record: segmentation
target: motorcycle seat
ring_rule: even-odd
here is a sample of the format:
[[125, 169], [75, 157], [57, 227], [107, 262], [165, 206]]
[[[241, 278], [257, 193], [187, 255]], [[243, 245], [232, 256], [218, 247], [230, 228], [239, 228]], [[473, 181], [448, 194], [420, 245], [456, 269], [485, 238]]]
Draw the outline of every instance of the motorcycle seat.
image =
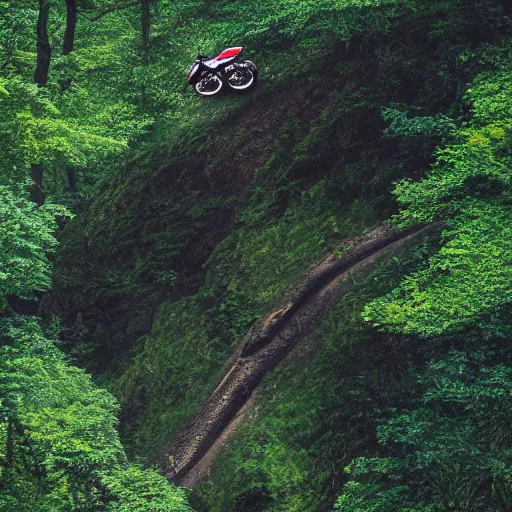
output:
[[204, 64], [210, 68], [213, 69], [217, 68], [219, 65], [224, 64], [234, 59], [241, 51], [243, 47], [232, 47], [234, 48], [229, 48], [217, 54], [213, 57], [208, 60], [204, 60]]

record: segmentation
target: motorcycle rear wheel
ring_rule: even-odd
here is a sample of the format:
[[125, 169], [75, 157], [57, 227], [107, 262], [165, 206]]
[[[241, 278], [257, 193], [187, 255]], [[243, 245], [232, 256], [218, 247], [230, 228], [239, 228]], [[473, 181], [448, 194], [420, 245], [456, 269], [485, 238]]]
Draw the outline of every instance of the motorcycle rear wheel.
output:
[[241, 93], [245, 92], [251, 89], [256, 86], [258, 78], [257, 71], [247, 67], [236, 69], [227, 80], [229, 87], [234, 90]]

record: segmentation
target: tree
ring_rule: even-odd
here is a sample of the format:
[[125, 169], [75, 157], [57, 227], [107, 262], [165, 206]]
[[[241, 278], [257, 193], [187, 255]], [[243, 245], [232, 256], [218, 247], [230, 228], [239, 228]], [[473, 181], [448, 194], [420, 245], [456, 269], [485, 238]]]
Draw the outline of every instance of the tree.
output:
[[150, 30], [150, 19], [151, 21], [150, 12], [150, 6], [153, 0], [141, 0], [141, 23], [142, 43], [143, 51], [145, 58], [146, 64], [149, 58], [149, 52]]
[[0, 185], [0, 239], [2, 243], [0, 254], [0, 313], [8, 307], [6, 297], [15, 296], [25, 299], [34, 298], [34, 293], [43, 291], [49, 288], [51, 284], [50, 274], [51, 268], [48, 255], [55, 251], [57, 242], [53, 235], [57, 227], [55, 216], [68, 214], [64, 208], [49, 204], [39, 208], [25, 198], [22, 185], [13, 190], [5, 185]]
[[436, 152], [436, 161], [423, 181], [403, 180], [397, 184], [394, 192], [403, 210], [393, 219], [398, 226], [403, 227], [420, 222], [443, 222], [446, 228], [440, 250], [432, 256], [428, 267], [404, 279], [401, 286], [385, 297], [377, 299], [366, 307], [364, 317], [377, 327], [400, 333], [436, 336], [460, 332], [507, 306], [512, 296], [512, 236], [510, 195], [512, 182], [510, 173], [512, 133], [512, 79], [509, 45], [502, 45], [491, 54], [492, 64], [498, 70], [478, 75], [465, 97], [472, 110], [472, 121], [453, 133], [453, 142]]
[[136, 465], [128, 463], [116, 431], [118, 405], [110, 393], [96, 387], [84, 372], [71, 366], [52, 341], [45, 337], [36, 319], [23, 318], [1, 323], [4, 343], [0, 348], [0, 444], [2, 448], [0, 455], [0, 509], [34, 512], [74, 510], [101, 511], [190, 512], [184, 492], [173, 487], [154, 470], [144, 470]]
[[141, 0], [134, 0], [118, 4], [102, 5], [103, 9], [96, 14], [92, 15], [85, 14], [82, 10], [78, 11], [78, 15], [79, 14], [90, 22], [94, 22], [98, 21], [105, 16], [112, 13], [133, 7], [138, 6]]
[[75, 32], [77, 20], [77, 9], [76, 0], [65, 0], [66, 4], [66, 26], [64, 36], [62, 52], [63, 52], [63, 55], [67, 55], [73, 51], [74, 46]]
[[40, 207], [29, 201], [22, 185], [14, 189], [2, 184], [0, 191], [0, 356], [0, 509], [36, 512], [73, 510], [122, 512], [133, 510], [148, 512], [191, 512], [183, 492], [169, 485], [165, 478], [153, 471], [128, 463], [116, 431], [118, 404], [109, 393], [95, 386], [83, 371], [73, 367], [41, 327], [39, 319], [16, 314], [11, 310], [8, 298], [14, 296], [29, 300], [37, 293], [51, 287], [49, 254], [55, 250], [57, 242], [53, 234], [57, 228], [56, 216], [69, 215], [64, 208], [47, 203]]
[[50, 8], [50, 2], [47, 0], [39, 0], [39, 14], [36, 29], [36, 34], [37, 42], [36, 47], [37, 53], [36, 68], [34, 78], [35, 81], [39, 87], [44, 87], [48, 80], [48, 75], [50, 66], [52, 51], [49, 40], [48, 31], [48, 23]]
[[[430, 363], [425, 376], [417, 378], [424, 389], [424, 393], [411, 409], [397, 414], [378, 430], [378, 439], [386, 456], [356, 459], [345, 469], [351, 478], [337, 504], [336, 510], [343, 512], [382, 512], [441, 511], [480, 512], [491, 510], [506, 512], [512, 507], [512, 441], [509, 427], [512, 417], [512, 367], [510, 363], [510, 352], [508, 348], [502, 353], [485, 350], [467, 352], [453, 351], [446, 358]], [[508, 363], [498, 361], [505, 355]]]
[[[394, 219], [397, 225], [405, 226], [420, 222], [442, 222], [446, 227], [440, 246], [423, 269], [404, 278], [400, 287], [365, 306], [364, 318], [380, 329], [434, 340], [441, 337], [442, 344], [457, 347], [445, 355], [435, 346], [435, 356], [417, 380], [422, 393], [406, 410], [393, 411], [392, 418], [378, 429], [379, 457], [358, 457], [345, 469], [350, 478], [335, 508], [343, 512], [455, 512], [508, 511], [512, 506], [512, 439], [510, 432], [512, 397], [512, 355], [509, 344], [512, 289], [512, 254], [511, 205], [512, 79], [509, 41], [504, 44], [465, 56], [486, 60], [492, 70], [478, 75], [465, 95], [472, 117], [458, 129], [438, 125], [449, 143], [437, 150], [435, 163], [422, 181], [403, 180], [396, 185], [395, 194], [403, 210]], [[427, 126], [424, 119], [407, 119], [393, 116], [391, 131], [403, 134]]]

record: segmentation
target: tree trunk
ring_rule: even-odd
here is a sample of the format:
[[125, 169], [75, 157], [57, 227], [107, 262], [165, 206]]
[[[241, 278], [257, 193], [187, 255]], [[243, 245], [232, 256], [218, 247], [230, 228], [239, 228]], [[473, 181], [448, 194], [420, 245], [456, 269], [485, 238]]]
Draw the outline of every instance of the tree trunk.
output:
[[67, 173], [68, 185], [69, 189], [72, 193], [77, 191], [76, 178], [76, 169], [70, 166], [67, 166], [67, 170], [66, 168]]
[[62, 51], [63, 55], [67, 55], [73, 51], [74, 46], [75, 32], [77, 20], [77, 11], [76, 0], [65, 0], [66, 4], [67, 13], [66, 20], [66, 27], [64, 36], [63, 47]]
[[36, 28], [37, 44], [36, 48], [37, 54], [37, 64], [34, 79], [39, 87], [44, 87], [47, 82], [52, 50], [49, 41], [47, 26], [48, 22], [50, 5], [48, 0], [39, 0], [39, 15]]
[[43, 164], [32, 164], [31, 169], [31, 175], [33, 183], [29, 188], [30, 196], [31, 200], [40, 205], [44, 204], [45, 200], [43, 189]]

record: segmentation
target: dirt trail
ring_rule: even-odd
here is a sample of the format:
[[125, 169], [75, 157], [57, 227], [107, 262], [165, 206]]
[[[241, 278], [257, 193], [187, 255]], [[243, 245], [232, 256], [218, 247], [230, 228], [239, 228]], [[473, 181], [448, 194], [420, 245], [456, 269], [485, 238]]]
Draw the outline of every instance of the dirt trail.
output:
[[385, 227], [379, 228], [364, 237], [352, 241], [342, 255], [332, 254], [323, 259], [308, 272], [293, 293], [287, 306], [263, 318], [255, 324], [246, 336], [240, 354], [224, 378], [204, 404], [201, 410], [174, 438], [161, 463], [162, 468], [169, 479], [179, 484], [191, 486], [207, 478], [211, 464], [219, 450], [242, 420], [249, 406], [248, 402], [267, 372], [276, 367], [296, 345], [300, 339], [317, 326], [322, 314], [347, 290], [341, 285], [350, 275], [368, 273], [377, 260], [396, 252], [427, 232], [432, 230], [432, 225], [399, 233]]
[[211, 467], [217, 455], [232, 434], [244, 419], [246, 414], [255, 402], [256, 392], [254, 392], [248, 400], [238, 412], [235, 417], [222, 432], [205, 454], [189, 472], [184, 475], [180, 482], [181, 486], [190, 488], [200, 482], [208, 481]]

